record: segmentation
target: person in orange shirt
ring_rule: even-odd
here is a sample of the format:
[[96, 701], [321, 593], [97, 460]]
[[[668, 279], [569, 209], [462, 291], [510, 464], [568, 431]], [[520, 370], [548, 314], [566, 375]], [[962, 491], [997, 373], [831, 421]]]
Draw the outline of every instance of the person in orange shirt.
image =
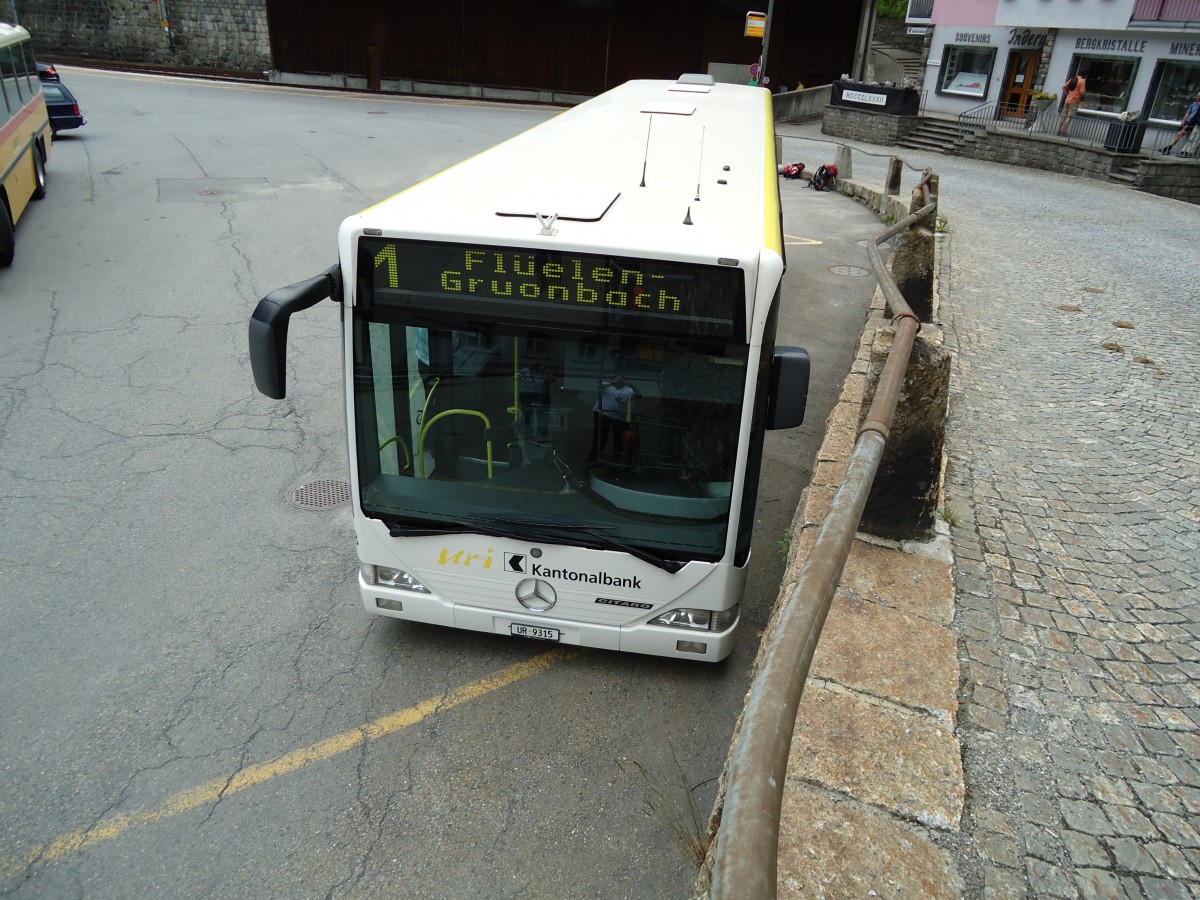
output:
[[1070, 122], [1077, 112], [1079, 105], [1086, 93], [1086, 81], [1083, 75], [1078, 75], [1070, 78], [1062, 87], [1065, 94], [1065, 101], [1058, 133], [1062, 135], [1066, 135], [1070, 126]]

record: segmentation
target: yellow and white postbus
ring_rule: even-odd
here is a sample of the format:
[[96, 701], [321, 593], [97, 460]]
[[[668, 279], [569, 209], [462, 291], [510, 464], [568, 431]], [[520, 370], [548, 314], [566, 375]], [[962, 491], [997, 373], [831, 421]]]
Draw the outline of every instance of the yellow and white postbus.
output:
[[29, 34], [23, 27], [0, 23], [0, 267], [11, 265], [15, 252], [15, 227], [31, 199], [41, 199], [46, 194], [46, 166], [52, 141], [50, 125]]
[[337, 263], [323, 274], [266, 295], [250, 321], [250, 352], [256, 385], [269, 398], [285, 396], [285, 342], [289, 316], [329, 296], [343, 305], [346, 412], [362, 602], [369, 612], [418, 622], [586, 646], [713, 662], [731, 652], [746, 577], [765, 429], [798, 426], [806, 403], [809, 363], [804, 350], [774, 346], [784, 262], [771, 100], [766, 90], [686, 75], [679, 80], [628, 82], [342, 222]]

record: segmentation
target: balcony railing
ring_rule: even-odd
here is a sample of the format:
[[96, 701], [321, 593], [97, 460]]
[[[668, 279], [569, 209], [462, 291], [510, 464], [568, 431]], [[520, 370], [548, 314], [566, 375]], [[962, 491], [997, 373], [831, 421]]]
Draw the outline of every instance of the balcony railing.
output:
[[[1186, 26], [1200, 22], [1200, 0], [1136, 0], [1129, 24], [1169, 24], [1173, 26]], [[911, 0], [914, 5], [918, 0]]]
[[931, 18], [934, 4], [934, 0], [909, 0], [909, 4], [906, 22], [928, 22]]

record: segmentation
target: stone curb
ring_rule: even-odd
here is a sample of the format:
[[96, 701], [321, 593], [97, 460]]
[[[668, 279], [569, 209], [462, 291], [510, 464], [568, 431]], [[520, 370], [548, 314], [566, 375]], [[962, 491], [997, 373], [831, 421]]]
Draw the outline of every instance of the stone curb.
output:
[[[821, 637], [797, 717], [786, 774], [781, 815], [777, 875], [779, 897], [961, 896], [962, 884], [953, 855], [938, 845], [938, 835], [957, 831], [963, 811], [964, 791], [961, 751], [956, 733], [958, 680], [957, 637], [950, 627], [954, 616], [953, 566], [945, 526], [932, 544], [882, 542], [860, 534], [856, 537]], [[805, 491], [792, 524], [789, 563], [753, 669], [757, 671], [848, 462], [857, 435], [872, 345], [877, 331], [887, 326], [884, 296], [877, 287], [849, 376], [829, 417], [810, 487]], [[907, 215], [907, 205], [850, 181], [841, 181], [838, 190], [888, 215]], [[692, 896], [707, 897], [715, 840]], [[711, 821], [719, 824], [728, 765]], [[935, 261], [935, 298], [939, 288]]]
[[[821, 637], [796, 722], [786, 776], [778, 868], [779, 897], [840, 896], [960, 896], [961, 885], [953, 856], [937, 845], [937, 832], [957, 830], [962, 815], [964, 790], [960, 747], [956, 736], [958, 669], [953, 619], [953, 573], [945, 534], [931, 545], [890, 544], [859, 536], [855, 541]], [[867, 367], [876, 332], [887, 325], [883, 294], [877, 288], [849, 378], [829, 419], [811, 484], [801, 502], [791, 533], [798, 543], [787, 567], [776, 610], [787, 602], [849, 458], [860, 422]], [[871, 203], [870, 191], [846, 182], [846, 192]]]

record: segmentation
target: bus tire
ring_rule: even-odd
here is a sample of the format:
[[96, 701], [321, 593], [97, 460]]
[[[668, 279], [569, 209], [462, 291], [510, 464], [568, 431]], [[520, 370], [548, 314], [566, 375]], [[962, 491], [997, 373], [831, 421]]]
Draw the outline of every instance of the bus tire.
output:
[[12, 264], [15, 254], [15, 229], [9, 209], [7, 200], [4, 196], [0, 196], [0, 267], [6, 267]]
[[38, 147], [35, 147], [33, 154], [35, 177], [35, 187], [32, 193], [32, 199], [39, 200], [45, 198], [47, 192], [46, 187], [47, 179], [44, 155]]

